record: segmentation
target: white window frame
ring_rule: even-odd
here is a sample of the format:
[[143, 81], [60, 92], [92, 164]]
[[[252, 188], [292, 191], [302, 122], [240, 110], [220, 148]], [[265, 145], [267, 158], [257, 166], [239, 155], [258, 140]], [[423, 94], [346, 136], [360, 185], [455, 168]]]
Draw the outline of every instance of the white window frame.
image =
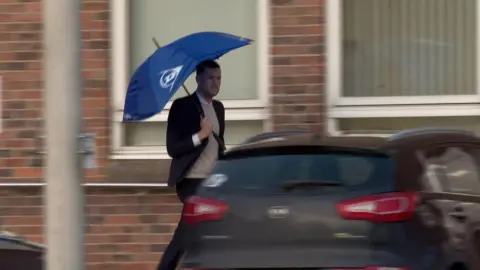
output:
[[[110, 159], [169, 159], [165, 146], [151, 147], [145, 146], [131, 147], [122, 145], [124, 138], [124, 125], [122, 124], [124, 100], [130, 77], [129, 54], [129, 2], [134, 0], [115, 0], [110, 2], [111, 15], [110, 30], [111, 35], [110, 86], [111, 114], [111, 125], [110, 140], [111, 150]], [[263, 121], [265, 131], [271, 130], [272, 125], [268, 110], [269, 100], [270, 72], [269, 63], [270, 13], [268, 0], [257, 0], [257, 35], [254, 39], [258, 49], [258, 59], [257, 63], [258, 71], [257, 94], [259, 98], [252, 100], [222, 100], [226, 110], [227, 129], [229, 121], [243, 121], [254, 120]], [[166, 122], [172, 101], [170, 101], [162, 112], [146, 120], [150, 122]]]
[[[368, 118], [391, 117], [420, 117], [463, 116], [473, 116], [480, 115], [480, 53], [477, 53], [477, 60], [476, 64], [477, 72], [476, 80], [477, 90], [476, 95], [410, 96], [386, 97], [342, 97], [342, 39], [343, 35], [342, 2], [341, 0], [326, 0], [326, 52], [327, 58], [326, 69], [327, 73], [326, 78], [326, 86], [327, 130], [330, 134], [339, 135], [343, 134], [338, 127], [338, 120], [344, 118]], [[476, 25], [480, 26], [480, 0], [477, 5]], [[477, 47], [480, 48], [480, 27], [477, 28]]]

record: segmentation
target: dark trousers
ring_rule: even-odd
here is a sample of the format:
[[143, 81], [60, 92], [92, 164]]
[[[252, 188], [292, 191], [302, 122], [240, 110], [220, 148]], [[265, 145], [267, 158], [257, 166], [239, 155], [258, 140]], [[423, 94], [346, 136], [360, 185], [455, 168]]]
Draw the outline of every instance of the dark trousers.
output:
[[[182, 216], [177, 227], [169, 244], [165, 250], [161, 260], [156, 270], [172, 270], [176, 268], [179, 261], [184, 252], [183, 244], [186, 239], [187, 232], [183, 220]], [[195, 194], [197, 187], [199, 186], [203, 179], [199, 179], [185, 178], [176, 186], [176, 192], [179, 199], [184, 204], [186, 199], [191, 196]]]

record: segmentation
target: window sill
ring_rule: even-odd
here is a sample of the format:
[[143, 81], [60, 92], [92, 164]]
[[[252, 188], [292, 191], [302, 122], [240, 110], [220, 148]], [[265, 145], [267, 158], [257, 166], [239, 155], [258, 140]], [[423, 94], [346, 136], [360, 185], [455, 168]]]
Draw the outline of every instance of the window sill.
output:
[[339, 106], [357, 106], [380, 105], [431, 105], [454, 104], [463, 104], [480, 103], [480, 95], [440, 95], [438, 96], [407, 96], [385, 97], [339, 97], [337, 102], [334, 102], [334, 105]]
[[[225, 110], [225, 121], [233, 121], [254, 120], [267, 120], [269, 115], [268, 108], [233, 108]], [[144, 122], [166, 122], [168, 118], [168, 114], [169, 110], [165, 110], [160, 113], [150, 118], [143, 121]], [[116, 111], [114, 117], [115, 122], [122, 122], [123, 116], [123, 111]]]
[[476, 103], [472, 103], [468, 104], [434, 104], [412, 105], [369, 105], [347, 106], [337, 106], [329, 108], [329, 117], [334, 119], [337, 118], [379, 118], [383, 117], [387, 118], [396, 117], [438, 117], [461, 116], [476, 116], [480, 115], [480, 104]]
[[[149, 160], [153, 159], [158, 160], [168, 160], [172, 158], [167, 154], [166, 147], [158, 146], [125, 146], [116, 151], [113, 151], [109, 157], [109, 159], [116, 160]], [[236, 146], [234, 145], [226, 145], [227, 150]]]

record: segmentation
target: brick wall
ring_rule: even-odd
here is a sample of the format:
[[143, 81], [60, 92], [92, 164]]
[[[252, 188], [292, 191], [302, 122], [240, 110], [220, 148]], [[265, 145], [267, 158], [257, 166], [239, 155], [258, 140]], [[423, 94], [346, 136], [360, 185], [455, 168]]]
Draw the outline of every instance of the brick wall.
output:
[[273, 116], [275, 130], [294, 129], [308, 129], [318, 132], [324, 132], [324, 70], [325, 66], [324, 45], [324, 0], [272, 0], [271, 17], [271, 47], [270, 51], [273, 56], [271, 62], [273, 76], [271, 90], [271, 112]]
[[[40, 153], [43, 149], [43, 137], [42, 62], [42, 1], [35, 0], [29, 1], [9, 0], [0, 2], [0, 75], [3, 83], [2, 88], [3, 104], [3, 131], [0, 135], [0, 181], [42, 181], [42, 157]], [[109, 115], [109, 86], [108, 79], [109, 51], [108, 28], [109, 4], [107, 0], [85, 1], [82, 6], [82, 46], [84, 87], [83, 98], [83, 110], [85, 131], [96, 133], [98, 162], [102, 166], [97, 170], [90, 170], [86, 173], [91, 181], [102, 181], [106, 179], [106, 170], [108, 149]]]
[[[180, 205], [175, 195], [167, 193], [163, 190], [143, 189], [96, 189], [86, 188], [85, 210], [87, 215], [85, 230], [87, 269], [92, 270], [120, 270], [124, 269], [147, 270], [154, 269], [160, 258], [165, 246], [168, 242], [179, 218]], [[43, 242], [43, 226], [41, 189], [35, 188], [15, 188], [0, 190], [0, 229], [12, 232], [22, 236], [29, 240], [39, 242]]]
[[[40, 0], [0, 0], [0, 75], [3, 81], [3, 131], [0, 135], [0, 182], [42, 181], [42, 138], [43, 133], [42, 108], [42, 5]], [[271, 63], [272, 67], [271, 108], [275, 130], [290, 129], [311, 129], [321, 133], [324, 128], [324, 53], [323, 23], [324, 19], [324, 0], [271, 0]], [[86, 211], [88, 215], [86, 231], [88, 269], [153, 269], [159, 258], [177, 219], [180, 207], [174, 195], [164, 190], [140, 189], [98, 189], [86, 188]], [[84, 0], [82, 7], [82, 20], [84, 96], [83, 101], [85, 130], [96, 133], [99, 169], [87, 171], [88, 181], [143, 181], [165, 179], [168, 162], [156, 161], [108, 161], [109, 105], [108, 57], [109, 39], [109, 4], [107, 0]], [[41, 188], [0, 188], [0, 229], [15, 232], [32, 240], [42, 242], [42, 209]]]

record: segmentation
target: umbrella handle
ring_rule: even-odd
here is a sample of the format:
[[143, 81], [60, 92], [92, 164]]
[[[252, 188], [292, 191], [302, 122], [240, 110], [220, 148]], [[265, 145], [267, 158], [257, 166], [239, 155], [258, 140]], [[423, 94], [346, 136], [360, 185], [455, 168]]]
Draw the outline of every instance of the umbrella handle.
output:
[[[212, 131], [212, 134], [215, 139], [223, 151], [226, 151], [226, 147], [225, 147], [224, 143], [219, 136], [219, 135]], [[193, 102], [195, 105], [202, 118], [205, 117], [205, 116], [202, 109], [194, 102]], [[157, 49], [159, 49], [161, 47], [155, 37], [153, 37], [152, 40], [155, 45], [156, 45]], [[184, 89], [188, 96], [192, 95], [190, 93], [184, 84], [182, 84], [182, 88]]]
[[[215, 139], [220, 147], [221, 147], [222, 151], [226, 151], [226, 148], [223, 141], [221, 141], [223, 140], [219, 137], [220, 136], [213, 131], [212, 130], [212, 134]], [[198, 104], [192, 101], [196, 107], [198, 111], [202, 118], [206, 117], [205, 116], [203, 111], [198, 105]]]

